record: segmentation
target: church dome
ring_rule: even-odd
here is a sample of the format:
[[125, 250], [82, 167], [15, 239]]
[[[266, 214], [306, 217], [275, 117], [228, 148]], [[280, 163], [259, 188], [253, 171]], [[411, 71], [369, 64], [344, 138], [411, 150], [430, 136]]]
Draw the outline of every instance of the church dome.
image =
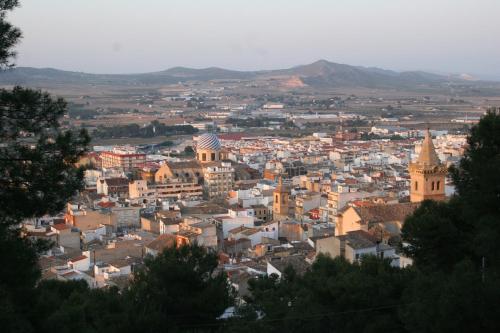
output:
[[199, 150], [220, 150], [221, 146], [220, 142], [218, 138], [215, 134], [208, 133], [202, 135], [198, 137], [197, 142], [196, 149]]

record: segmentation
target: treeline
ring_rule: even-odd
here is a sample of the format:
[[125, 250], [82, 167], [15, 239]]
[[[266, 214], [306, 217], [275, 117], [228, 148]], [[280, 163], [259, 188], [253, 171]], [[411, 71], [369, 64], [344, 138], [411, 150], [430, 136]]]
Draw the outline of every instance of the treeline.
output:
[[74, 119], [79, 119], [84, 120], [93, 119], [100, 113], [96, 110], [87, 108], [87, 104], [83, 104], [71, 102], [70, 101], [67, 105], [68, 113], [69, 118]]
[[273, 123], [285, 123], [287, 119], [281, 118], [262, 118], [259, 117], [255, 118], [230, 118], [226, 119], [226, 123], [238, 126], [239, 127], [266, 127]]
[[[70, 333], [87, 332], [181, 332], [200, 327], [204, 328], [217, 327], [217, 318], [232, 302], [232, 295], [224, 273], [216, 272], [217, 264], [216, 255], [208, 253], [199, 246], [186, 246], [179, 249], [172, 248], [167, 250], [155, 259], [146, 258], [144, 268], [136, 272], [129, 288], [121, 291], [117, 288], [97, 289], [90, 289], [85, 281], [75, 281], [63, 282], [55, 280], [45, 280], [35, 286], [33, 282], [39, 272], [25, 271], [19, 282], [18, 294], [6, 299], [9, 303], [0, 298], [2, 332], [66, 332]], [[21, 267], [26, 269], [28, 262], [21, 262]]]
[[287, 121], [286, 119], [282, 118], [264, 118], [259, 117], [255, 118], [229, 118], [224, 121], [228, 124], [231, 124], [236, 126], [245, 128], [260, 127], [266, 127], [278, 124], [282, 126], [287, 129], [291, 129], [296, 128], [295, 124], [291, 121]]
[[93, 132], [91, 136], [104, 139], [115, 138], [149, 138], [159, 136], [165, 136], [189, 134], [193, 134], [199, 131], [191, 125], [181, 125], [169, 126], [159, 122], [160, 121], [154, 121], [144, 127], [137, 124], [131, 124], [106, 127], [108, 126], [100, 126], [95, 130]]

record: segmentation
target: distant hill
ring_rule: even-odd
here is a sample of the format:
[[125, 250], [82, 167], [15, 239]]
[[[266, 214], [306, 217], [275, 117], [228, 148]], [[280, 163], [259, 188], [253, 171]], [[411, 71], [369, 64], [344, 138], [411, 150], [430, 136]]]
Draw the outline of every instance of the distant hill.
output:
[[419, 71], [413, 71], [399, 72], [377, 68], [354, 66], [335, 63], [324, 60], [320, 60], [311, 64], [303, 65], [285, 69], [261, 71], [236, 71], [213, 67], [201, 69], [178, 67], [168, 69], [163, 71], [139, 74], [94, 74], [66, 71], [49, 68], [41, 68], [19, 67], [0, 74], [0, 84], [7, 85], [12, 85], [16, 84], [34, 86], [41, 86], [53, 84], [81, 84], [132, 85], [169, 84], [188, 81], [234, 80], [241, 80], [270, 79], [275, 77], [290, 78], [296, 81], [300, 81], [309, 86], [320, 88], [349, 87], [386, 88], [416, 88], [422, 86], [428, 86], [440, 85], [447, 82], [467, 82], [462, 77], [440, 75]]

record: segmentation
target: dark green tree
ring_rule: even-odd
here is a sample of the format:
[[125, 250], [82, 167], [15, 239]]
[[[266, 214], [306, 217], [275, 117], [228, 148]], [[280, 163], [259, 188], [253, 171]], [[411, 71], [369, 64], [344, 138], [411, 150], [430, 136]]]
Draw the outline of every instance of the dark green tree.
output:
[[456, 189], [456, 195], [448, 202], [442, 203], [424, 202], [414, 214], [407, 219], [402, 230], [402, 239], [410, 245], [403, 250], [413, 258], [420, 269], [429, 268], [434, 271], [441, 269], [453, 270], [453, 266], [465, 259], [471, 259], [475, 264], [477, 269], [484, 265], [488, 266], [489, 271], [495, 270], [500, 273], [500, 250], [498, 246], [498, 240], [500, 236], [500, 164], [500, 114], [498, 110], [490, 110], [471, 131], [468, 141], [468, 146], [463, 157], [457, 166], [450, 168], [450, 173]]
[[0, 321], [2, 324], [2, 331], [11, 332], [31, 332], [33, 328], [27, 316], [31, 310], [30, 304], [35, 297], [34, 286], [40, 276], [40, 271], [38, 267], [38, 257], [37, 246], [25, 238], [20, 238], [17, 230], [13, 230], [7, 226], [0, 224], [0, 261], [2, 265], [0, 276]]
[[[42, 243], [32, 243], [26, 238], [22, 238], [18, 226], [23, 219], [42, 216], [47, 213], [60, 212], [65, 202], [82, 186], [82, 172], [74, 168], [73, 164], [85, 151], [89, 138], [83, 131], [76, 135], [60, 128], [59, 120], [66, 110], [64, 101], [60, 99], [52, 99], [47, 93], [18, 87], [11, 89], [0, 89], [0, 261], [2, 265], [2, 274], [0, 274], [0, 318], [3, 330], [10, 332], [28, 332], [36, 330], [29, 319], [31, 312], [30, 306], [36, 294], [34, 288], [40, 274], [37, 263], [38, 251], [42, 249]], [[0, 71], [13, 66], [12, 60], [15, 53], [12, 49], [22, 34], [6, 20], [7, 12], [18, 5], [18, 0], [0, 0]]]
[[11, 67], [14, 65], [12, 61], [16, 54], [13, 48], [21, 37], [21, 31], [17, 28], [13, 26], [10, 22], [6, 21], [7, 12], [13, 9], [19, 5], [18, 0], [0, 0], [0, 71]]
[[59, 120], [66, 111], [66, 103], [61, 99], [54, 100], [49, 94], [16, 86], [13, 90], [0, 90], [0, 138], [2, 142], [0, 149], [0, 207], [0, 223], [7, 224], [18, 223], [21, 219], [40, 216], [49, 213], [57, 213], [63, 208], [68, 199], [76, 193], [82, 186], [83, 170], [75, 168], [74, 164], [86, 151], [89, 138], [85, 130], [81, 130], [78, 134], [60, 128]]
[[144, 332], [181, 331], [200, 329], [210, 327], [217, 327], [217, 319], [232, 302], [232, 293], [229, 287], [226, 276], [223, 272], [217, 272], [217, 256], [198, 245], [191, 245], [167, 249], [155, 258], [146, 258], [144, 269], [136, 273], [127, 295], [132, 307], [133, 325], [133, 330]]
[[476, 269], [476, 264], [469, 260], [464, 260], [457, 264], [451, 272], [418, 272], [415, 277], [408, 283], [402, 303], [404, 304], [400, 312], [400, 316], [408, 332], [500, 332], [500, 309], [497, 305], [500, 298], [500, 285], [498, 279], [483, 279], [481, 272]]
[[404, 241], [402, 248], [402, 252], [414, 259], [414, 263], [421, 269], [428, 271], [436, 271], [445, 270], [449, 272], [453, 270], [454, 265], [455, 265], [466, 257], [471, 257], [473, 252], [472, 247], [471, 233], [473, 230], [472, 222], [462, 218], [461, 212], [462, 208], [461, 201], [455, 198], [449, 202], [424, 201], [416, 210], [412, 215], [407, 218], [402, 229], [402, 237]]
[[475, 262], [482, 265], [484, 260], [486, 266], [500, 273], [500, 248], [497, 243], [500, 236], [500, 116], [500, 108], [490, 110], [487, 114], [483, 116], [478, 124], [472, 127], [470, 136], [468, 138], [468, 146], [458, 166], [450, 168], [452, 179], [463, 207], [461, 212], [465, 220], [472, 222], [474, 227], [472, 248], [475, 253], [476, 258]]
[[424, 202], [406, 221], [402, 230], [403, 241], [409, 244], [402, 250], [413, 258], [418, 273], [406, 290], [404, 298], [406, 305], [401, 311], [401, 316], [408, 331], [415, 332], [441, 332], [445, 331], [462, 332], [476, 331], [487, 332], [499, 332], [500, 326], [498, 304], [500, 285], [500, 250], [498, 246], [500, 235], [500, 177], [498, 173], [500, 166], [500, 115], [498, 110], [490, 110], [471, 131], [465, 153], [459, 164], [449, 170], [456, 189], [456, 195], [447, 203]]
[[[251, 297], [247, 298], [248, 306], [241, 311], [245, 322], [251, 322], [258, 312], [264, 317], [260, 320], [256, 320], [254, 324], [245, 324], [253, 329], [273, 332], [281, 330], [292, 332], [396, 332], [403, 331], [403, 325], [398, 316], [402, 294], [405, 286], [412, 276], [411, 271], [391, 267], [389, 261], [373, 257], [364, 257], [360, 263], [352, 264], [341, 258], [333, 259], [320, 255], [311, 268], [303, 277], [298, 276], [291, 270], [287, 270], [281, 280], [274, 276], [260, 278], [250, 282]], [[231, 325], [238, 326], [237, 320]]]

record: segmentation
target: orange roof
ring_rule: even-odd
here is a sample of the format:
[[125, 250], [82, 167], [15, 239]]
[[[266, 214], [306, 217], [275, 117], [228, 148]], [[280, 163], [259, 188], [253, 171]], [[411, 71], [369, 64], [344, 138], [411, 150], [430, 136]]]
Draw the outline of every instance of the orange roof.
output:
[[51, 227], [57, 230], [65, 230], [71, 228], [69, 225], [60, 223], [61, 224], [55, 224]]
[[352, 205], [358, 207], [365, 207], [374, 206], [375, 204], [373, 202], [361, 200], [357, 200], [352, 202]]
[[99, 202], [98, 205], [99, 206], [103, 208], [107, 208], [114, 207], [116, 204], [113, 202]]

